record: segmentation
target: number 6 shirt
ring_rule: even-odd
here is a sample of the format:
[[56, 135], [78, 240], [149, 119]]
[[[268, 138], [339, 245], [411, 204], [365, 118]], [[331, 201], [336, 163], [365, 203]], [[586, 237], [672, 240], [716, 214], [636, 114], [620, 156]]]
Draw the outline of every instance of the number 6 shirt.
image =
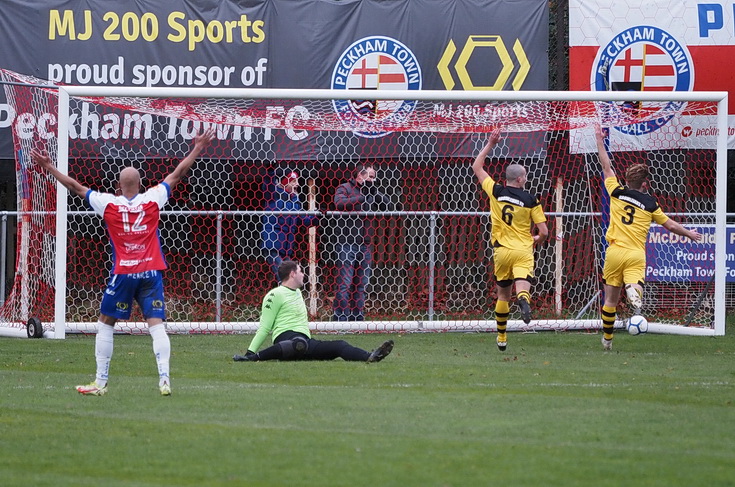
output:
[[496, 247], [500, 246], [516, 250], [533, 250], [533, 237], [531, 233], [531, 222], [536, 223], [546, 222], [546, 218], [538, 198], [523, 189], [506, 186], [496, 183], [491, 177], [487, 177], [482, 183], [482, 188], [490, 198], [490, 205], [492, 229], [492, 245]]

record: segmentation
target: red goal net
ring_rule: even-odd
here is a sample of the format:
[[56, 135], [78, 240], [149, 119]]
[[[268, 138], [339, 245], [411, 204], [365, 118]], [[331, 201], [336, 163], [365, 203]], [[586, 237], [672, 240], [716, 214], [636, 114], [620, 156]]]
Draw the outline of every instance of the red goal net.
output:
[[[68, 118], [68, 173], [90, 188], [113, 193], [120, 168], [131, 165], [141, 170], [146, 188], [159, 183], [188, 152], [194, 135], [206, 127], [216, 127], [216, 141], [202, 154], [186, 180], [175, 189], [163, 213], [160, 234], [169, 268], [164, 275], [169, 330], [206, 333], [255, 330], [263, 294], [276, 284], [274, 259], [291, 257], [302, 264], [307, 276], [304, 294], [315, 329], [327, 331], [414, 330], [492, 330], [495, 293], [488, 200], [472, 173], [471, 164], [492, 129], [500, 126], [503, 139], [488, 159], [486, 171], [500, 181], [509, 162], [518, 162], [528, 169], [528, 190], [539, 197], [549, 222], [550, 240], [535, 252], [534, 319], [527, 327], [512, 303], [510, 329], [598, 329], [606, 204], [593, 133], [595, 125], [611, 126], [610, 149], [618, 175], [631, 163], [646, 162], [652, 170], [654, 193], [663, 209], [676, 220], [707, 232], [715, 223], [716, 135], [688, 138], [687, 131], [704, 130], [717, 114], [717, 103], [696, 101], [604, 102], [577, 100], [493, 101], [473, 99], [400, 100], [275, 97], [144, 97], [130, 93], [113, 96], [71, 96]], [[54, 320], [57, 255], [57, 185], [30, 162], [30, 149], [39, 146], [58, 158], [58, 90], [37, 79], [4, 71], [5, 91], [15, 113], [13, 129], [18, 179], [17, 253], [15, 283], [0, 313], [0, 321], [16, 327], [34, 315], [47, 324]], [[713, 263], [708, 259], [697, 266], [696, 254], [710, 248], [672, 242], [657, 228], [651, 229], [648, 275], [643, 309], [650, 322], [712, 328], [714, 309]], [[98, 320], [100, 296], [111, 269], [111, 250], [102, 221], [75, 195], [63, 202], [66, 217], [64, 313], [67, 329], [85, 331]], [[334, 200], [338, 190], [365, 165], [377, 171], [373, 206], [344, 209]], [[348, 271], [345, 243], [361, 244], [359, 262]], [[117, 324], [122, 331], [139, 331], [142, 318], [136, 310], [130, 322]], [[346, 321], [336, 321], [346, 305]]]

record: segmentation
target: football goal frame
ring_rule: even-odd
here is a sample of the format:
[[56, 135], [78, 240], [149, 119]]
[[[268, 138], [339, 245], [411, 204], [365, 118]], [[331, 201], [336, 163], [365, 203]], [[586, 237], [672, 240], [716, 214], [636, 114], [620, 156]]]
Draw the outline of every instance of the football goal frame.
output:
[[[362, 90], [248, 89], [58, 86], [58, 169], [65, 174], [69, 172], [70, 99], [74, 97], [90, 97], [205, 98], [345, 100], [418, 100], [452, 102], [551, 102], [555, 101], [586, 102], [627, 102], [631, 97], [630, 92], [562, 92], [528, 91], [511, 92], [499, 91], [390, 91]], [[635, 99], [644, 102], [709, 102], [717, 104], [716, 126], [718, 131], [715, 150], [716, 156], [714, 235], [715, 248], [714, 263], [714, 326], [710, 328], [673, 326], [651, 324], [650, 331], [688, 335], [716, 336], [725, 334], [726, 239], [727, 149], [727, 92], [635, 92]], [[47, 331], [44, 336], [62, 340], [69, 331], [92, 332], [96, 326], [92, 323], [67, 323], [66, 281], [68, 210], [68, 191], [64, 186], [57, 184], [55, 225], [54, 314], [53, 331]], [[314, 330], [329, 332], [410, 331], [465, 330], [460, 323], [437, 320], [417, 320], [404, 322], [386, 321], [345, 322], [317, 321], [309, 323]], [[581, 319], [564, 324], [564, 330], [601, 329], [598, 319]], [[257, 328], [257, 322], [241, 323], [222, 323], [221, 332], [254, 332]], [[478, 329], [485, 330], [493, 329], [494, 319], [474, 321]], [[521, 323], [510, 321], [507, 330], [530, 330]], [[554, 329], [540, 319], [532, 328], [539, 330]], [[170, 331], [188, 333], [189, 329], [178, 329], [176, 323], [168, 323]]]

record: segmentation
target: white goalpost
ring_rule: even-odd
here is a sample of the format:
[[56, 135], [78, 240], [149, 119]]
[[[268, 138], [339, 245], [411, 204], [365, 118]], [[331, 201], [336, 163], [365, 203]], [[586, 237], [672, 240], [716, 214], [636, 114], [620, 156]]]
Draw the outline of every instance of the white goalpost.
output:
[[[308, 279], [305, 297], [313, 330], [327, 332], [494, 331], [494, 287], [487, 198], [471, 175], [471, 162], [493, 127], [500, 125], [504, 139], [487, 160], [488, 173], [499, 179], [510, 160], [529, 168], [529, 190], [538, 194], [550, 223], [549, 243], [536, 251], [536, 281], [533, 291], [534, 320], [525, 326], [512, 303], [508, 331], [599, 330], [605, 205], [593, 130], [598, 123], [611, 128], [610, 150], [618, 175], [627, 164], [644, 161], [652, 167], [653, 190], [664, 211], [675, 220], [707, 231], [707, 241], [694, 246], [661, 236], [660, 228], [652, 228], [643, 310], [649, 321], [649, 332], [715, 336], [725, 334], [727, 92], [495, 92], [165, 88], [58, 86], [55, 90], [35, 88], [36, 114], [25, 130], [34, 136], [16, 139], [24, 164], [40, 130], [56, 129], [41, 142], [56, 156], [59, 171], [86, 178], [85, 185], [108, 191], [123, 163], [140, 167], [149, 186], [156, 183], [172, 168], [170, 158], [185, 155], [193, 132], [208, 124], [218, 127], [217, 145], [201, 155], [180, 195], [175, 193], [162, 214], [161, 236], [170, 266], [165, 274], [170, 333], [239, 333], [256, 331], [260, 301], [273, 276], [260, 251], [261, 220], [270, 194], [265, 181], [295, 167], [303, 179], [302, 211], [277, 212], [277, 217], [319, 216], [318, 224], [294, 236], [294, 258], [303, 263]], [[60, 339], [70, 332], [95, 332], [100, 297], [109, 269], [109, 251], [101, 221], [45, 175], [32, 173], [54, 189], [53, 220], [46, 218], [46, 246], [53, 245], [53, 260], [46, 269], [24, 272], [16, 283], [26, 290], [12, 297], [0, 316], [0, 326], [15, 334], [31, 315], [21, 315], [20, 308], [33, 312], [34, 293], [51, 293], [53, 314], [44, 319], [45, 336]], [[340, 269], [335, 228], [361, 217], [372, 226], [372, 263], [363, 321], [332, 321], [331, 312]], [[351, 169], [364, 160], [376, 165], [389, 206], [366, 214], [347, 214], [330, 205], [335, 186], [349, 179]], [[137, 315], [118, 329], [136, 334], [147, 330]], [[707, 137], [684, 137], [687, 131], [707, 126], [718, 130]], [[374, 102], [370, 113], [354, 108], [366, 100]], [[623, 328], [627, 310], [622, 306], [617, 327]]]

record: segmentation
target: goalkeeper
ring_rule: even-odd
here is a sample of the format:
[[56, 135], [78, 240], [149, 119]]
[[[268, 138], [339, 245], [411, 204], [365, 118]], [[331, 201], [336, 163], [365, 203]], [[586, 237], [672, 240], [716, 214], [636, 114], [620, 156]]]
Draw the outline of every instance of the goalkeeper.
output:
[[[534, 268], [534, 246], [542, 244], [548, 236], [548, 229], [545, 215], [538, 199], [524, 189], [527, 179], [526, 169], [518, 164], [511, 164], [506, 167], [504, 185], [493, 180], [484, 169], [485, 159], [500, 139], [500, 129], [493, 129], [487, 143], [477, 156], [472, 165], [473, 171], [490, 200], [491, 221], [492, 225], [491, 243], [494, 249], [493, 255], [498, 296], [495, 308], [496, 323], [498, 332], [496, 342], [499, 350], [504, 351], [507, 346], [507, 324], [512, 287], [514, 283], [522, 319], [526, 325], [531, 321], [530, 293]], [[532, 222], [536, 225], [537, 235], [532, 234]]]
[[608, 246], [605, 253], [603, 272], [603, 280], [605, 297], [602, 309], [602, 321], [603, 335], [601, 340], [604, 350], [611, 350], [617, 307], [623, 285], [634, 314], [639, 314], [642, 306], [642, 286], [644, 282], [646, 261], [645, 246], [650, 226], [654, 221], [669, 231], [696, 241], [701, 240], [701, 233], [687, 229], [664, 214], [654, 197], [648, 193], [649, 170], [645, 164], [633, 164], [625, 171], [626, 188], [620, 184], [613, 169], [604, 143], [605, 133], [601, 127], [596, 127], [596, 135], [599, 158], [602, 167], [605, 188], [610, 197], [610, 223], [606, 235]]
[[[296, 360], [331, 360], [339, 357], [346, 361], [379, 362], [391, 353], [393, 346], [393, 340], [386, 341], [371, 352], [353, 346], [343, 340], [322, 341], [311, 338], [308, 322], [308, 314], [301, 290], [304, 280], [304, 273], [300, 265], [294, 261], [286, 260], [281, 263], [278, 270], [280, 285], [267, 293], [263, 300], [260, 325], [247, 350], [246, 355], [234, 355], [233, 361]], [[273, 335], [273, 345], [257, 352], [268, 335]]]

